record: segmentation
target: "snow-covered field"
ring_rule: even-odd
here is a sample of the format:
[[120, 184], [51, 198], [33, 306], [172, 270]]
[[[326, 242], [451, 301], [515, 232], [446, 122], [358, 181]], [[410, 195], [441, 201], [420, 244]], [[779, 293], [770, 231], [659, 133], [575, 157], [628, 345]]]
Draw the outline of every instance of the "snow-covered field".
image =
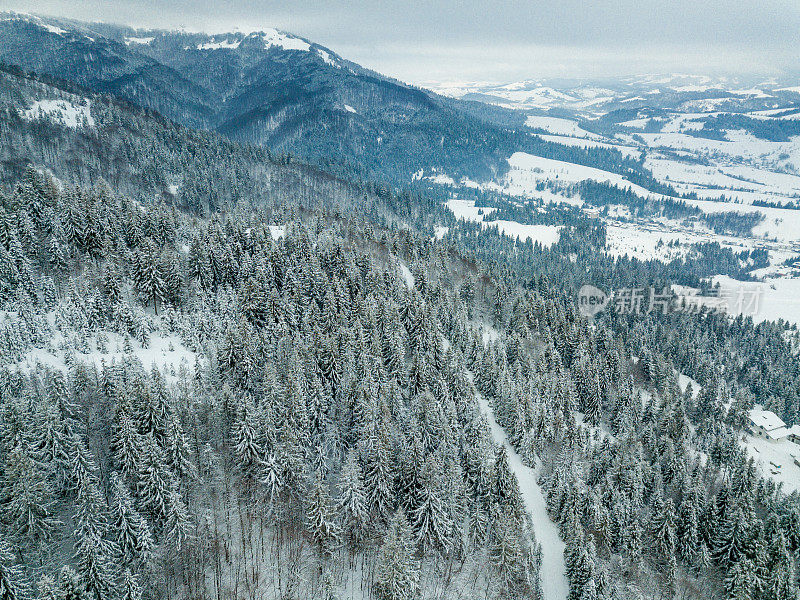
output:
[[537, 182], [555, 180], [567, 183], [575, 183], [589, 179], [623, 187], [629, 187], [644, 196], [651, 194], [643, 188], [636, 186], [620, 175], [596, 168], [558, 160], [541, 157], [522, 152], [516, 152], [508, 160], [510, 170], [506, 177], [509, 192], [519, 195], [530, 195], [535, 194]]
[[[17, 365], [18, 369], [29, 370], [39, 363], [55, 369], [66, 371], [68, 367], [68, 361], [82, 362], [86, 364], [92, 364], [98, 368], [115, 362], [119, 363], [127, 357], [136, 357], [148, 371], [155, 365], [164, 373], [167, 378], [174, 378], [181, 368], [193, 369], [197, 355], [184, 346], [177, 335], [162, 336], [154, 334], [150, 336], [148, 347], [144, 348], [135, 340], [131, 340], [131, 353], [124, 352], [124, 338], [115, 332], [103, 332], [106, 339], [105, 348], [99, 347], [96, 335], [87, 341], [87, 345], [92, 349], [88, 352], [78, 352], [70, 351], [69, 358], [57, 342], [52, 348], [35, 348], [30, 350]], [[60, 336], [58, 334], [54, 340], [56, 343]]]
[[[568, 184], [577, 183], [588, 179], [629, 189], [642, 197], [665, 198], [630, 182], [621, 175], [600, 169], [563, 161], [550, 159], [521, 152], [516, 152], [508, 159], [510, 170], [498, 188], [506, 193], [526, 197], [540, 197], [543, 193], [537, 190], [537, 184], [549, 181], [558, 181]], [[707, 213], [724, 212], [759, 212], [766, 216], [765, 220], [754, 228], [753, 232], [756, 236], [774, 238], [785, 242], [800, 241], [800, 210], [754, 206], [746, 204], [708, 200], [684, 200], [688, 203], [697, 206]], [[782, 174], [772, 174], [773, 185], [800, 185], [800, 177]], [[713, 197], [729, 193], [722, 189], [714, 189]], [[663, 169], [666, 163], [661, 161], [660, 165]], [[775, 200], [776, 196], [772, 194], [770, 199]]]
[[554, 117], [533, 115], [527, 117], [525, 125], [532, 128], [542, 129], [556, 135], [564, 137], [596, 139], [602, 139], [601, 136], [587, 131], [580, 128], [577, 122], [569, 119]]
[[743, 435], [741, 444], [746, 448], [748, 455], [752, 457], [757, 467], [764, 476], [770, 477], [775, 481], [783, 484], [784, 490], [788, 493], [795, 491], [800, 492], [800, 467], [794, 460], [800, 460], [800, 445], [796, 444], [785, 438], [778, 441], [772, 441], [747, 435]]
[[539, 135], [544, 140], [569, 146], [588, 148], [595, 148], [599, 147], [603, 148], [616, 150], [620, 152], [625, 156], [631, 157], [637, 160], [641, 155], [641, 150], [626, 145], [614, 144], [598, 141], [594, 139], [577, 137], [572, 137], [561, 135]]
[[[686, 235], [679, 232], [648, 230], [636, 224], [623, 224], [613, 225], [609, 223], [607, 227], [607, 236], [608, 252], [615, 256], [626, 256], [644, 261], [654, 259], [666, 262], [685, 256], [687, 248], [684, 244], [688, 242]], [[678, 241], [681, 245], [675, 246], [668, 243]]]
[[485, 221], [483, 216], [490, 214], [496, 209], [492, 207], [476, 207], [475, 202], [471, 200], [452, 199], [447, 202], [447, 206], [457, 218], [475, 222], [480, 222], [484, 228], [495, 227], [503, 234], [514, 239], [518, 239], [523, 242], [529, 240], [540, 243], [543, 247], [549, 247], [558, 242], [560, 235], [561, 226], [537, 224], [522, 224], [517, 222], [505, 220]]
[[741, 282], [726, 276], [716, 276], [713, 281], [719, 282], [722, 295], [726, 299], [729, 313], [734, 315], [743, 314], [752, 316], [755, 323], [767, 320], [777, 321], [781, 318], [792, 323], [800, 325], [800, 278], [765, 278], [764, 282]]
[[23, 118], [30, 121], [39, 119], [43, 119], [52, 121], [73, 129], [84, 126], [95, 127], [95, 122], [91, 114], [89, 101], [87, 100], [85, 105], [78, 105], [66, 100], [36, 100], [29, 109], [22, 113]]
[[[748, 238], [717, 234], [697, 224], [685, 226], [678, 222], [661, 219], [648, 222], [626, 222], [624, 211], [612, 210], [606, 219], [608, 252], [615, 256], [625, 256], [646, 260], [655, 259], [667, 262], [684, 256], [692, 243], [715, 242], [736, 252], [761, 248], [767, 249], [773, 266], [800, 252], [800, 211], [705, 200], [686, 200], [708, 213], [733, 211], [762, 213], [766, 218], [752, 230], [756, 237]], [[739, 282], [726, 278], [717, 278], [727, 299], [726, 308], [730, 314], [751, 313], [755, 321], [783, 319], [792, 323], [800, 323], [800, 278], [793, 274], [787, 274], [774, 267], [755, 275], [765, 277], [761, 283]], [[502, 190], [516, 195], [541, 197], [543, 192], [535, 189], [538, 182], [554, 180], [570, 183], [591, 179], [628, 187], [644, 196], [654, 196], [645, 190], [632, 184], [619, 175], [591, 167], [539, 157], [524, 153], [515, 153], [509, 160], [511, 167]], [[522, 240], [532, 239], [548, 247], [558, 241], [559, 227], [550, 225], [528, 225], [507, 221], [484, 221], [485, 217], [496, 209], [476, 207], [472, 200], [451, 199], [446, 204], [457, 218], [481, 223], [484, 227], [497, 226], [501, 233]], [[742, 303], [742, 298], [751, 299], [756, 289], [760, 290], [755, 313], [750, 302]], [[776, 174], [776, 181], [793, 182], [793, 177]], [[581, 201], [571, 198], [572, 203]]]

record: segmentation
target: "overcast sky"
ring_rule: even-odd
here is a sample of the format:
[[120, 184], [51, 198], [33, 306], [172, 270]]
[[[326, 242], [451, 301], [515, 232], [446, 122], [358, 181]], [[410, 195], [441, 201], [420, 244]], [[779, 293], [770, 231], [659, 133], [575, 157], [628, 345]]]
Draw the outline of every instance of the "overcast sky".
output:
[[333, 49], [343, 56], [384, 73], [415, 83], [470, 81], [504, 82], [528, 78], [561, 76], [576, 77], [641, 74], [646, 72], [747, 73], [773, 74], [800, 67], [800, 0], [391, 0], [225, 0], [0, 0], [0, 8], [146, 27], [176, 28], [218, 32], [238, 28], [246, 31], [273, 26], [303, 36]]

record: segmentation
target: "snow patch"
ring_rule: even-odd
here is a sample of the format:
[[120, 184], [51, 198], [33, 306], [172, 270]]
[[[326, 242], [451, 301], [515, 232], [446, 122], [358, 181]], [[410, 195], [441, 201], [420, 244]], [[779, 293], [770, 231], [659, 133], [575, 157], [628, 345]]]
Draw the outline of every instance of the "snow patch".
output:
[[775, 441], [743, 434], [740, 443], [746, 450], [748, 455], [753, 458], [755, 465], [761, 472], [763, 476], [772, 478], [776, 483], [782, 483], [785, 493], [800, 492], [800, 464], [794, 461], [800, 461], [800, 446], [786, 438]]
[[90, 111], [90, 101], [85, 99], [85, 105], [78, 105], [66, 100], [55, 100], [49, 99], [35, 101], [31, 108], [22, 113], [22, 117], [27, 120], [45, 119], [75, 129], [82, 126], [94, 127], [95, 123]]
[[154, 37], [125, 37], [124, 40], [126, 45], [149, 45], [154, 39]]
[[212, 41], [206, 42], [198, 45], [197, 48], [199, 50], [207, 50], [230, 49], [234, 49], [239, 47], [241, 41], [231, 40], [226, 39], [215, 41], [212, 38]]
[[[136, 341], [131, 339], [132, 353], [128, 355], [122, 351], [124, 337], [114, 332], [102, 332], [107, 339], [107, 353], [97, 350], [87, 353], [71, 351], [71, 356], [73, 360], [100, 368], [113, 362], [119, 363], [127, 356], [135, 356], [148, 371], [155, 365], [169, 377], [172, 370], [177, 371], [182, 364], [188, 369], [192, 368], [196, 359], [196, 353], [186, 348], [177, 335], [166, 336], [151, 334], [149, 338], [149, 347], [144, 348]], [[44, 348], [34, 348], [29, 351], [17, 365], [20, 370], [29, 371], [35, 367], [37, 363], [66, 372], [68, 368], [64, 350], [51, 351]], [[93, 337], [89, 344], [96, 347], [96, 342]]]
[[455, 186], [456, 184], [454, 179], [448, 175], [444, 174], [438, 174], [428, 178], [434, 183], [440, 185], [446, 185]]
[[63, 35], [67, 33], [67, 31], [58, 27], [49, 24], [41, 23], [40, 26], [49, 32], [58, 35]]
[[679, 373], [678, 378], [678, 383], [682, 393], [685, 393], [687, 388], [690, 383], [692, 387], [692, 397], [695, 398], [697, 397], [700, 391], [702, 386], [695, 380], [685, 374]]
[[341, 68], [341, 65], [332, 57], [330, 53], [320, 48], [317, 48], [317, 53], [323, 61], [327, 64], [336, 68]]
[[273, 240], [273, 241], [277, 241], [285, 236], [285, 225], [269, 225], [270, 234]]
[[412, 289], [415, 283], [415, 279], [408, 266], [398, 259], [398, 268], [403, 279], [409, 289]]
[[309, 43], [301, 39], [284, 33], [274, 29], [270, 29], [260, 34], [266, 49], [275, 47], [285, 49], [283, 50], [309, 51], [311, 47]]
[[577, 122], [569, 119], [554, 117], [534, 115], [527, 117], [525, 125], [532, 128], [543, 129], [553, 134], [579, 138], [601, 139], [598, 135], [591, 133], [580, 128]]
[[473, 200], [452, 199], [447, 201], [446, 205], [454, 215], [458, 219], [481, 223], [483, 228], [497, 227], [500, 233], [514, 239], [518, 239], [523, 242], [527, 241], [538, 242], [548, 248], [559, 241], [561, 226], [537, 224], [522, 224], [517, 222], [505, 220], [485, 221], [483, 216], [491, 214], [497, 209], [493, 207], [476, 207]]

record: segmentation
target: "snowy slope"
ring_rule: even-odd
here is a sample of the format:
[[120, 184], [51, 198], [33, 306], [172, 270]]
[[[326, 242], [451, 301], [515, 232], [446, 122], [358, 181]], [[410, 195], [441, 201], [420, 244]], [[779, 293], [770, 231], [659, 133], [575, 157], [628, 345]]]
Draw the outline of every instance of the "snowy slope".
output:
[[800, 492], [800, 466], [793, 461], [800, 460], [800, 445], [794, 443], [785, 438], [774, 442], [748, 435], [743, 435], [741, 443], [763, 476], [772, 478], [776, 483], [782, 483], [785, 493]]
[[630, 146], [602, 142], [592, 139], [588, 139], [577, 137], [572, 137], [561, 135], [540, 135], [541, 138], [547, 141], [564, 145], [585, 148], [605, 148], [619, 151], [625, 156], [637, 159], [641, 156], [641, 151]]
[[766, 278], [764, 282], [741, 282], [726, 276], [716, 276], [714, 282], [719, 282], [723, 295], [728, 301], [729, 313], [736, 315], [741, 313], [749, 314], [753, 311], [752, 317], [756, 323], [766, 320], [776, 321], [782, 318], [788, 322], [800, 325], [800, 279], [787, 277], [779, 278]]
[[554, 134], [561, 136], [569, 136], [575, 138], [579, 138], [602, 139], [598, 135], [584, 130], [580, 128], [577, 122], [569, 119], [555, 117], [531, 115], [527, 117], [525, 125], [532, 128], [542, 129]]
[[131, 340], [132, 351], [130, 356], [123, 351], [124, 338], [115, 332], [104, 331], [103, 335], [106, 339], [106, 348], [101, 350], [97, 343], [97, 336], [90, 336], [88, 342], [90, 352], [81, 352], [70, 349], [68, 359], [67, 352], [63, 347], [63, 336], [58, 332], [51, 343], [54, 348], [34, 348], [28, 351], [23, 358], [16, 366], [25, 371], [31, 370], [38, 363], [67, 372], [69, 360], [86, 363], [100, 368], [113, 362], [120, 362], [129, 356], [138, 359], [146, 369], [159, 368], [168, 380], [174, 380], [175, 375], [182, 367], [188, 370], [193, 369], [197, 357], [196, 353], [186, 348], [177, 335], [163, 335], [153, 334], [149, 336], [149, 346], [145, 348], [137, 341]]
[[83, 126], [94, 127], [95, 123], [90, 111], [89, 101], [87, 99], [85, 105], [77, 105], [66, 100], [37, 100], [29, 109], [22, 113], [23, 118], [30, 121], [40, 119], [46, 119], [73, 129]]
[[415, 281], [414, 277], [407, 265], [398, 259], [398, 266], [399, 272], [404, 282], [409, 289], [411, 289], [414, 287]]

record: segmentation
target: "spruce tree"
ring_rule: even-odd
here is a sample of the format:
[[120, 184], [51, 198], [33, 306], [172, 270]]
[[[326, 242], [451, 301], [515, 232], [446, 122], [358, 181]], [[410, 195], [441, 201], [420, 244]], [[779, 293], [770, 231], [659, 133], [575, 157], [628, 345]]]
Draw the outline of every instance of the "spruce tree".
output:
[[370, 514], [377, 524], [387, 523], [392, 503], [392, 472], [388, 454], [381, 436], [377, 435], [370, 437], [364, 458], [364, 484], [367, 502]]
[[675, 517], [673, 505], [671, 499], [664, 500], [659, 491], [653, 505], [653, 511], [650, 528], [652, 536], [654, 538], [659, 560], [667, 562], [674, 553], [676, 544], [675, 529]]
[[306, 513], [306, 531], [314, 543], [320, 556], [329, 556], [336, 548], [340, 538], [341, 531], [336, 521], [331, 501], [322, 477], [318, 474], [308, 494]]
[[127, 487], [121, 478], [115, 472], [112, 476], [112, 499], [110, 507], [110, 523], [114, 538], [120, 550], [123, 564], [139, 563], [143, 564], [148, 562], [153, 548], [153, 541], [149, 526], [146, 521], [135, 509]]
[[365, 537], [368, 515], [362, 471], [356, 456], [355, 451], [351, 450], [348, 454], [340, 474], [338, 483], [339, 493], [335, 502], [335, 512], [339, 517], [339, 522], [351, 553], [359, 550]]
[[732, 565], [725, 579], [726, 600], [753, 600], [755, 591], [755, 569], [753, 564], [748, 558], [743, 558]]
[[128, 569], [126, 569], [123, 574], [123, 584], [121, 600], [142, 600], [142, 593], [136, 576]]
[[6, 458], [2, 486], [0, 490], [0, 514], [3, 520], [9, 527], [8, 531], [16, 538], [18, 544], [37, 549], [43, 544], [51, 540], [55, 529], [59, 523], [52, 515], [54, 501], [52, 491], [44, 473], [38, 468], [25, 442], [20, 441], [8, 454]]
[[379, 552], [374, 591], [378, 600], [411, 600], [416, 597], [419, 584], [419, 565], [414, 555], [411, 530], [402, 509], [397, 511], [390, 521], [388, 531]]
[[22, 577], [22, 569], [13, 563], [13, 555], [10, 547], [5, 540], [0, 539], [0, 600], [22, 600], [25, 596], [26, 588], [23, 584]]

